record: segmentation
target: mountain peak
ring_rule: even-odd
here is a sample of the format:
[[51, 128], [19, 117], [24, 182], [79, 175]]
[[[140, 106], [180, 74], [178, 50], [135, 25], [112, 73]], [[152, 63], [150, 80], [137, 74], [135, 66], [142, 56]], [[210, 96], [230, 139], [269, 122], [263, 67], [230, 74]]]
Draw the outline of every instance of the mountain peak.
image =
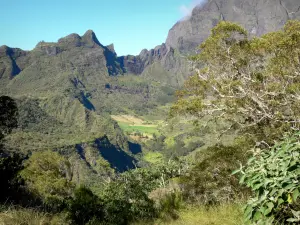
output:
[[107, 50], [108, 49], [112, 52], [116, 54], [113, 42], [112, 44], [106, 46]]
[[87, 46], [91, 47], [95, 47], [95, 45], [101, 46], [102, 48], [102, 46], [98, 40], [96, 36], [96, 35], [93, 30], [87, 30], [83, 36], [81, 37], [83, 41]]
[[69, 46], [75, 46], [79, 47], [81, 44], [81, 38], [78, 34], [74, 33], [73, 33], [69, 35], [68, 35], [65, 37], [59, 39], [58, 42], [58, 43], [63, 44], [65, 44]]
[[95, 35], [95, 34], [93, 30], [89, 29], [90, 30], [87, 30], [83, 36], [90, 35]]

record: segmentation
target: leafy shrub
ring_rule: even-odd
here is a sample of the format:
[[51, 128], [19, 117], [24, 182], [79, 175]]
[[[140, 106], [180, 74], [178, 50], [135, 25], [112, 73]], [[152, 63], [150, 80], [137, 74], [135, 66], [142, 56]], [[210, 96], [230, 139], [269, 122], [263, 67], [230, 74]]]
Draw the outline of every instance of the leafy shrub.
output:
[[255, 195], [254, 197], [249, 200], [245, 212], [246, 219], [263, 224], [268, 221], [272, 221], [286, 224], [294, 222], [300, 223], [300, 139], [300, 132], [290, 136], [286, 136], [283, 141], [275, 144], [275, 146], [269, 149], [265, 150], [256, 149], [254, 156], [248, 162], [246, 168], [242, 168], [236, 172], [240, 171], [243, 175], [239, 181], [252, 189]]
[[12, 129], [17, 127], [18, 123], [17, 119], [18, 115], [18, 109], [16, 104], [14, 100], [11, 98], [7, 96], [0, 96], [0, 141], [5, 135], [9, 134], [12, 130]]
[[156, 216], [156, 211], [154, 207], [154, 202], [148, 197], [148, 193], [156, 187], [156, 174], [149, 171], [151, 170], [137, 169], [135, 170], [126, 172], [120, 175], [116, 181], [112, 182], [107, 186], [105, 188], [101, 196], [104, 202], [105, 212], [105, 219], [108, 224], [118, 224], [123, 225], [129, 224], [129, 222], [141, 219], [145, 220], [150, 219]]
[[72, 222], [72, 224], [76, 224], [83, 225], [89, 222], [90, 221], [102, 221], [104, 217], [103, 206], [103, 205], [100, 200], [96, 195], [94, 195], [92, 191], [85, 187], [79, 187], [81, 188], [76, 189], [74, 193], [74, 197], [73, 199], [69, 201], [68, 208], [68, 217]]
[[37, 152], [32, 154], [32, 155], [25, 164], [25, 169], [20, 172], [20, 176], [24, 179], [28, 189], [34, 193], [43, 200], [45, 204], [52, 208], [61, 207], [59, 206], [63, 204], [64, 200], [70, 197], [73, 191], [74, 186], [72, 182], [70, 181], [71, 177], [70, 165], [69, 162], [56, 152], [50, 151], [43, 152]]
[[248, 191], [240, 186], [237, 178], [231, 175], [232, 171], [238, 167], [240, 163], [246, 161], [246, 159], [244, 151], [235, 146], [228, 146], [216, 145], [218, 146], [209, 147], [205, 152], [201, 152], [196, 155], [200, 158], [196, 165], [185, 175], [180, 178], [180, 183], [182, 187], [184, 199], [187, 201], [206, 205], [220, 203], [230, 201], [248, 194]]
[[23, 167], [22, 163], [24, 158], [19, 154], [16, 153], [11, 155], [6, 155], [6, 157], [0, 157], [0, 169], [1, 187], [0, 202], [3, 202], [18, 201], [22, 194], [20, 190], [20, 186], [22, 182], [18, 177], [18, 173], [23, 169]]
[[159, 202], [158, 210], [159, 212], [159, 217], [165, 220], [172, 219], [176, 219], [180, 216], [178, 216], [178, 211], [181, 207], [183, 202], [183, 200], [181, 192], [177, 191], [172, 191], [163, 197]]

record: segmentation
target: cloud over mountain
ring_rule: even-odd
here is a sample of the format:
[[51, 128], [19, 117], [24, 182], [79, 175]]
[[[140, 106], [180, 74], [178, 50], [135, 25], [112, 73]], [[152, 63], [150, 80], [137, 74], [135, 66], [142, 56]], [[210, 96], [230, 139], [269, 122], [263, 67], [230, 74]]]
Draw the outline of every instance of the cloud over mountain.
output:
[[208, 1], [206, 0], [192, 0], [189, 5], [185, 4], [184, 4], [179, 7], [179, 9], [183, 17], [182, 20], [185, 20], [190, 18], [192, 11], [195, 6], [200, 5], [200, 6], [206, 3]]

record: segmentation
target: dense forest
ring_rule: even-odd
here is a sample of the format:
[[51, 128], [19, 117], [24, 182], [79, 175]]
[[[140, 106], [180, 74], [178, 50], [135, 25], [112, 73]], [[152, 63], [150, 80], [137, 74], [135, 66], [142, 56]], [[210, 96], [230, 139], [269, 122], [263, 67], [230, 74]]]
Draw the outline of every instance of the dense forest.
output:
[[[68, 148], [62, 149], [50, 143], [41, 151], [35, 146], [31, 149], [30, 143], [26, 143], [26, 151], [19, 151], [11, 146], [18, 146], [16, 136], [15, 130], [26, 123], [26, 117], [12, 97], [0, 96], [0, 174], [2, 190], [0, 196], [0, 224], [105, 224], [109, 225], [150, 224], [300, 224], [300, 22], [291, 20], [286, 23], [283, 29], [257, 37], [251, 37], [245, 29], [238, 24], [222, 21], [212, 29], [211, 34], [199, 47], [198, 53], [188, 58], [193, 67], [193, 74], [176, 93], [176, 100], [170, 105], [157, 107], [157, 111], [149, 115], [168, 113], [168, 117], [160, 123], [158, 133], [150, 122], [143, 128], [147, 136], [130, 129], [124, 122], [126, 118], [118, 124], [109, 119], [99, 119], [94, 112], [85, 114], [89, 121], [115, 125], [109, 130], [117, 137], [115, 143], [127, 151], [123, 152], [115, 148], [108, 137], [87, 142], [91, 145], [76, 147], [84, 152], [81, 156], [89, 163], [85, 172], [80, 172], [81, 179], [73, 179], [76, 174], [73, 164], [78, 163]], [[132, 164], [111, 164], [108, 156], [101, 158], [94, 156], [97, 145], [110, 151], [118, 152], [120, 160], [131, 160]], [[174, 90], [165, 88], [162, 95], [161, 104], [169, 101]], [[60, 122], [50, 120], [55, 133]], [[49, 133], [49, 142], [42, 137], [40, 143], [47, 143], [52, 141]], [[123, 135], [123, 130], [131, 138], [129, 143]], [[147, 88], [143, 82], [135, 88]], [[81, 101], [86, 101], [85, 96], [78, 95]], [[71, 127], [65, 129], [73, 136]], [[39, 114], [39, 119], [43, 121], [43, 114]], [[7, 142], [16, 142], [8, 146]], [[129, 78], [122, 78], [126, 83]], [[71, 141], [66, 137], [65, 142]]]

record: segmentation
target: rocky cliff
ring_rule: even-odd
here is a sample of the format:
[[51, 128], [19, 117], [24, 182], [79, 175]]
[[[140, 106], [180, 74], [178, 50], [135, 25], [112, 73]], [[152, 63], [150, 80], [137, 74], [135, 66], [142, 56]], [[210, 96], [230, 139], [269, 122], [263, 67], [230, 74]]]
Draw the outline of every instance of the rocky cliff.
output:
[[280, 29], [289, 19], [300, 19], [300, 0], [208, 0], [205, 4], [194, 8], [190, 17], [175, 24], [170, 31], [166, 41], [166, 45], [179, 50], [180, 52], [185, 54], [194, 52], [196, 47], [210, 35], [210, 30], [221, 20], [236, 22], [244, 27], [248, 30], [250, 35], [254, 35], [259, 36], [266, 33]]

